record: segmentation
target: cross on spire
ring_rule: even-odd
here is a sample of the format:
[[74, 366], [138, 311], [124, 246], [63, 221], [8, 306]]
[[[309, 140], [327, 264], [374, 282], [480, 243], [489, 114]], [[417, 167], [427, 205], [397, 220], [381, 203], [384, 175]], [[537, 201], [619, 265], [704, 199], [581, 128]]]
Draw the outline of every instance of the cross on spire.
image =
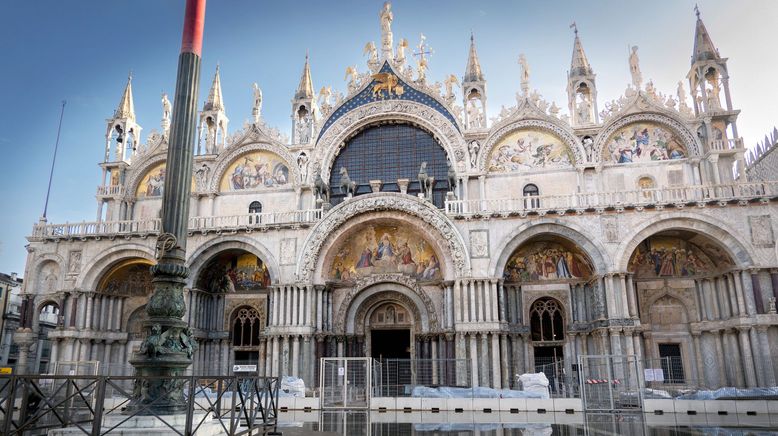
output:
[[414, 56], [418, 56], [420, 61], [425, 60], [425, 55], [430, 55], [434, 54], [434, 50], [425, 42], [426, 38], [423, 32], [420, 36], [420, 43], [416, 46], [417, 50], [413, 54]]

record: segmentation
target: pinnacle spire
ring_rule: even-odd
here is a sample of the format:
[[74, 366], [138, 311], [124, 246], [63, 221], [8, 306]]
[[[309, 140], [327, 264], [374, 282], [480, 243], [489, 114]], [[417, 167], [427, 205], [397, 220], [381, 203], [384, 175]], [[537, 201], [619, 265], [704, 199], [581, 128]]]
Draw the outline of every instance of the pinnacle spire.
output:
[[571, 77], [577, 75], [591, 75], [593, 72], [585, 53], [582, 44], [578, 35], [577, 23], [573, 22], [570, 27], [574, 29], [575, 38], [570, 70], [569, 74]]
[[296, 99], [312, 99], [314, 96], [313, 86], [311, 76], [308, 53], [306, 52], [305, 62], [304, 67], [299, 84], [294, 97]]
[[130, 120], [135, 121], [134, 103], [133, 99], [132, 88], [131, 81], [132, 83], [132, 75], [133, 74], [129, 73], [127, 83], [118, 106], [114, 114], [114, 118], [125, 118]]
[[484, 81], [484, 77], [481, 68], [478, 58], [473, 34], [471, 31], [471, 36], [470, 38], [471, 42], [470, 47], [466, 69], [463, 81], [466, 82], [473, 82]]
[[716, 59], [720, 59], [720, 55], [715, 47], [709, 34], [700, 16], [699, 8], [695, 5], [695, 13], [697, 18], [696, 25], [694, 47], [692, 59], [692, 63], [699, 61], [702, 61]]
[[203, 111], [224, 111], [224, 105], [221, 86], [220, 79], [220, 68], [217, 63], [216, 71], [209, 94], [204, 106]]

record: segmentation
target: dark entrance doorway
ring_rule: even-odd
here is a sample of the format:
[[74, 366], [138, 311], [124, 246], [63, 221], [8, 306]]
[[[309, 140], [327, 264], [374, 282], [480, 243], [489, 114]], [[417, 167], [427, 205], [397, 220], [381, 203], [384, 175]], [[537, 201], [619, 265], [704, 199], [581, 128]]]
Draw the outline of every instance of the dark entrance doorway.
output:
[[549, 380], [549, 386], [552, 393], [557, 393], [560, 389], [564, 371], [563, 364], [563, 346], [534, 346], [534, 352], [535, 372], [543, 372]]
[[410, 329], [393, 329], [389, 330], [371, 330], [371, 357], [381, 360], [381, 359], [394, 358], [408, 359], [411, 357], [410, 342]]

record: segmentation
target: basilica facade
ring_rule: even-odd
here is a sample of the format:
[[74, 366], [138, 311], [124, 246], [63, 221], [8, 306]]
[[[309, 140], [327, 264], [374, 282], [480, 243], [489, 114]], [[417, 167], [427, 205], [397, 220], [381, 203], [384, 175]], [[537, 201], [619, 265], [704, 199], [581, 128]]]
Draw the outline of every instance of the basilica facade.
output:
[[[479, 63], [476, 41], [471, 35], [464, 71], [435, 82], [427, 76], [428, 52], [424, 39], [412, 51], [407, 40], [393, 36], [391, 5], [380, 12], [381, 40], [366, 45], [367, 67], [349, 67], [343, 92], [324, 86], [316, 93], [307, 57], [291, 106], [291, 139], [264, 123], [261, 88], [255, 84], [251, 122], [231, 133], [218, 68], [200, 114], [200, 133], [193, 167], [189, 225], [187, 317], [199, 345], [192, 364], [195, 372], [224, 374], [233, 363], [256, 363], [261, 374], [298, 376], [316, 385], [319, 358], [331, 356], [456, 360], [478, 386], [514, 387], [515, 376], [557, 361], [571, 371], [580, 355], [634, 355], [642, 362], [670, 359], [680, 367], [671, 381], [709, 387], [776, 385], [778, 265], [773, 226], [778, 184], [748, 175], [726, 65], [698, 14], [689, 74], [671, 96], [660, 93], [641, 73], [637, 46], [628, 59], [632, 78], [623, 95], [598, 108], [596, 75], [575, 28], [567, 84], [567, 111], [546, 100], [532, 86], [530, 60], [522, 55], [516, 91], [516, 104], [487, 115], [487, 70]], [[102, 185], [98, 187], [96, 221], [65, 225], [39, 222], [29, 237], [22, 326], [15, 337], [25, 359], [33, 359], [40, 315], [55, 308], [61, 316], [51, 332], [51, 361], [100, 361], [105, 372], [120, 372], [142, 340], [141, 325], [152, 286], [149, 268], [155, 261], [171, 106], [164, 95], [161, 128], [143, 137], [135, 118], [131, 78], [106, 129]]]

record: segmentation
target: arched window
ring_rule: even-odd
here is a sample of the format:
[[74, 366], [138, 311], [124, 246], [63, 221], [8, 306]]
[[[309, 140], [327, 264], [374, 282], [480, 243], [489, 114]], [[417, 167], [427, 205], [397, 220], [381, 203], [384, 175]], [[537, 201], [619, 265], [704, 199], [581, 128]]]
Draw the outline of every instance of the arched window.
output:
[[525, 197], [524, 204], [525, 209], [532, 209], [540, 207], [540, 202], [538, 198], [531, 198], [539, 196], [539, 191], [538, 187], [534, 184], [526, 184], [523, 189], [523, 196]]
[[249, 206], [248, 210], [249, 214], [249, 224], [260, 224], [261, 222], [260, 217], [256, 215], [262, 213], [262, 204], [258, 201], [252, 201]]
[[261, 323], [259, 314], [256, 309], [246, 307], [240, 309], [235, 319], [233, 326], [233, 345], [236, 347], [257, 347], [260, 343], [259, 336], [260, 338]]
[[564, 328], [562, 308], [558, 302], [551, 298], [542, 298], [535, 301], [531, 307], [530, 312], [530, 323], [532, 339], [535, 342], [556, 341], [560, 341], [564, 340]]
[[401, 192], [397, 179], [408, 179], [407, 193], [415, 196], [421, 192], [418, 176], [422, 162], [427, 162], [426, 171], [428, 176], [434, 177], [433, 202], [438, 208], [443, 206], [446, 194], [449, 189], [447, 176], [448, 170], [447, 154], [432, 134], [421, 128], [407, 124], [384, 124], [367, 127], [349, 139], [332, 164], [329, 181], [331, 192], [331, 203], [335, 205], [342, 201], [345, 196], [341, 189], [341, 168], [345, 168], [351, 181], [356, 183], [355, 195], [367, 194], [372, 192], [370, 180], [380, 180], [382, 184], [380, 189], [384, 192]]

